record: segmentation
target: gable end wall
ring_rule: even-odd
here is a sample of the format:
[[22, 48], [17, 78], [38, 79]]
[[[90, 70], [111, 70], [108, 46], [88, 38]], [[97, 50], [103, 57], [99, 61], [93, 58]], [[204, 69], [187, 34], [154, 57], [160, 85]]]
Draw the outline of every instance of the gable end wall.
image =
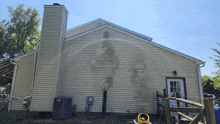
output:
[[[156, 91], [162, 92], [162, 90], [166, 88], [166, 77], [177, 77], [172, 74], [175, 69], [178, 73], [178, 77], [185, 77], [187, 94], [188, 99], [196, 102], [200, 102], [197, 74], [197, 69], [198, 65], [192, 60], [170, 52], [139, 40], [127, 35], [121, 33], [110, 28], [106, 27], [74, 39], [69, 41], [64, 41], [61, 59], [62, 59], [61, 70], [61, 74], [59, 82], [61, 84], [61, 95], [67, 95], [73, 97], [73, 103], [77, 105], [77, 111], [85, 111], [86, 101], [86, 96], [94, 96], [94, 103], [91, 107], [91, 112], [101, 112], [102, 108], [102, 86], [106, 86], [108, 92], [107, 97], [107, 112], [114, 112], [127, 113], [128, 110], [133, 113], [138, 112], [147, 112], [151, 114], [156, 114]], [[103, 39], [103, 31], [109, 31], [109, 39]]]

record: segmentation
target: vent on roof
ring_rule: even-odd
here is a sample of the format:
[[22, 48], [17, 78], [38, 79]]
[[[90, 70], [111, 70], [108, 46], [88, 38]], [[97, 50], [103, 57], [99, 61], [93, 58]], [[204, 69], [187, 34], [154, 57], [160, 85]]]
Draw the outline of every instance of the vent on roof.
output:
[[108, 31], [104, 31], [104, 36], [103, 37], [104, 39], [108, 39], [109, 37], [109, 32]]
[[53, 3], [53, 5], [61, 5], [58, 3]]

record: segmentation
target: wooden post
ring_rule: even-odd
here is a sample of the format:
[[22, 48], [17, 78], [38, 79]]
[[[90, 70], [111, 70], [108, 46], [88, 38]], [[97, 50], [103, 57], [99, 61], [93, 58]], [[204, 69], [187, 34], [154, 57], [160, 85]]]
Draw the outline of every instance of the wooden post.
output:
[[161, 114], [159, 112], [159, 100], [158, 95], [158, 91], [156, 91], [157, 104], [157, 115]]
[[3, 99], [4, 101], [3, 96], [0, 96], [1, 100], [1, 105], [0, 107], [2, 110], [3, 106]]
[[167, 95], [166, 96], [167, 92], [166, 89], [163, 89], [163, 95], [166, 99]]
[[167, 124], [171, 124], [171, 118], [170, 109], [169, 98], [165, 98], [165, 104], [166, 116]]
[[[166, 93], [167, 95], [167, 90], [165, 89], [163, 89], [163, 97], [164, 103], [165, 103], [165, 98], [167, 97]], [[161, 104], [163, 105], [163, 117], [166, 121], [166, 116], [165, 118], [166, 114], [165, 109], [165, 105], [166, 104]]]
[[[177, 124], [180, 124], [181, 122], [181, 114], [180, 116], [177, 112]], [[176, 108], [179, 108], [180, 106], [179, 101], [176, 100]], [[179, 98], [179, 94], [176, 92], [175, 94], [176, 98]]]
[[216, 124], [215, 115], [214, 109], [213, 98], [203, 98], [204, 108], [204, 112], [206, 123], [207, 124]]
[[102, 115], [105, 115], [106, 113], [106, 107], [107, 95], [107, 91], [105, 90], [103, 94], [103, 98], [102, 111]]
[[198, 121], [202, 120], [202, 119], [204, 116], [204, 109], [202, 109], [202, 111], [198, 113], [195, 117], [190, 123], [191, 124], [196, 124], [201, 123]]
[[[185, 106], [188, 107], [188, 105], [189, 104], [185, 103]], [[188, 112], [186, 112], [186, 115], [188, 115]]]

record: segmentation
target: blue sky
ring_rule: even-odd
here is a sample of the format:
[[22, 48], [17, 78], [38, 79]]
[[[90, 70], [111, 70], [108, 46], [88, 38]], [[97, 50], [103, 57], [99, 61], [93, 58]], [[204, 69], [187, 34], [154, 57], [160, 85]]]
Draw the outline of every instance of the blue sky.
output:
[[216, 46], [216, 42], [220, 43], [219, 41], [220, 37], [220, 24], [219, 26], [220, 18], [220, 1], [218, 0], [156, 0], [92, 0], [64, 0], [60, 1], [54, 0], [39, 0], [35, 1], [29, 0], [5, 0], [0, 2], [0, 21], [3, 19], [9, 19], [7, 6], [11, 6], [15, 8], [19, 4], [23, 3], [25, 8], [30, 7], [36, 8], [40, 14], [39, 17], [43, 19], [43, 5], [51, 5], [56, 2], [66, 6], [69, 12], [67, 29], [69, 29], [90, 21], [100, 18], [111, 22], [147, 36], [153, 38], [153, 42], [160, 44], [206, 62], [205, 66], [201, 70], [201, 75], [215, 76], [210, 73], [217, 70], [214, 66], [214, 61], [208, 58], [215, 54], [210, 48], [215, 48], [220, 49], [220, 46]]

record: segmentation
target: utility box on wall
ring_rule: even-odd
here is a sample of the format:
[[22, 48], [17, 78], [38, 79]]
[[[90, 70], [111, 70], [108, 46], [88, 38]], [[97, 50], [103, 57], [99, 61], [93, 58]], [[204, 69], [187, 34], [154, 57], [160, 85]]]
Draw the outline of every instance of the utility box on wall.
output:
[[72, 98], [68, 97], [56, 97], [58, 98], [54, 98], [53, 112], [52, 119], [54, 120], [58, 120], [63, 119], [70, 118], [71, 112]]
[[92, 105], [93, 103], [93, 96], [87, 96], [87, 103], [88, 105]]

